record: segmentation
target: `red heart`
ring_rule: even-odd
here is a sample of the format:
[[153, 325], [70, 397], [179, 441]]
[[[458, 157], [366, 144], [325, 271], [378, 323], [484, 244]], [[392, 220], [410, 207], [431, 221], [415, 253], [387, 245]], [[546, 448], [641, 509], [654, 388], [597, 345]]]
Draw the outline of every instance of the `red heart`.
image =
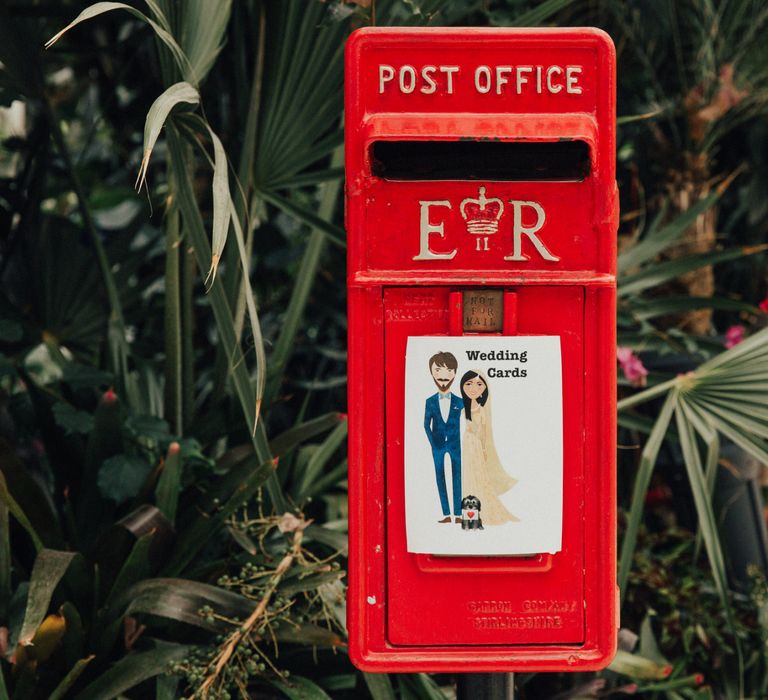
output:
[[474, 513], [474, 511], [468, 511], [467, 514], [471, 520], [472, 517], [473, 519]]

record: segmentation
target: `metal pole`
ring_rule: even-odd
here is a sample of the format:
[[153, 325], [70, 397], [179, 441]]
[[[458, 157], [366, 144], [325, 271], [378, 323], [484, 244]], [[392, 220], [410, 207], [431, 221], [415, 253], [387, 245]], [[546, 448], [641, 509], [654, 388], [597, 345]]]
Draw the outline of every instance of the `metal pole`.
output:
[[514, 673], [478, 673], [474, 674], [459, 674], [457, 678], [457, 700], [514, 700]]

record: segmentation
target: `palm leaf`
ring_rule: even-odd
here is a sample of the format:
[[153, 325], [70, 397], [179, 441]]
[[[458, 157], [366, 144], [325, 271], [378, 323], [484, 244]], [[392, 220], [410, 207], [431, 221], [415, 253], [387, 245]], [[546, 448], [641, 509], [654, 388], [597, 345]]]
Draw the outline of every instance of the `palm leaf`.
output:
[[636, 320], [641, 321], [652, 319], [660, 316], [690, 311], [700, 309], [711, 309], [741, 312], [741, 311], [754, 313], [758, 310], [753, 304], [731, 299], [719, 297], [673, 297], [669, 296], [661, 299], [628, 299], [627, 310]]
[[660, 412], [657, 420], [645, 444], [636, 476], [630, 503], [627, 525], [620, 551], [618, 574], [618, 583], [622, 598], [626, 592], [626, 585], [633, 558], [638, 533], [644, 509], [645, 499], [658, 455], [675, 408], [675, 402], [674, 395], [670, 392]]
[[348, 30], [346, 23], [324, 22], [328, 9], [323, 3], [297, 0], [267, 3], [267, 21], [270, 28], [266, 40], [261, 107], [262, 118], [259, 125], [257, 140], [258, 147], [254, 161], [254, 179], [260, 190], [273, 190], [273, 182], [285, 183], [312, 165], [328, 157], [339, 142], [341, 113], [343, 106], [343, 39]]
[[489, 17], [491, 24], [498, 26], [523, 27], [532, 26], [538, 26], [549, 20], [556, 14], [567, 7], [572, 4], [574, 0], [544, 0], [535, 7], [525, 12], [523, 12], [511, 17], [508, 10], [502, 13], [501, 11], [492, 12]]
[[620, 278], [618, 286], [618, 293], [620, 297], [636, 294], [674, 279], [685, 273], [707, 266], [764, 252], [768, 249], [768, 244], [738, 247], [688, 256], [651, 266], [637, 273]]
[[[693, 490], [703, 536], [715, 577], [720, 576], [721, 555], [717, 552], [718, 544], [714, 539], [710, 504], [719, 445], [718, 433], [724, 436], [761, 461], [768, 461], [768, 416], [761, 393], [761, 385], [768, 383], [768, 327], [699, 366], [695, 371], [660, 384], [621, 401], [618, 409], [622, 411], [666, 394], [666, 401], [646, 443], [634, 486], [627, 529], [622, 545], [618, 580], [622, 587], [626, 584], [648, 486], [660, 445], [674, 411], [689, 478]], [[702, 461], [695, 434], [701, 437], [707, 447], [706, 458]], [[718, 591], [723, 596], [724, 584], [718, 583]]]
[[184, 78], [196, 85], [203, 81], [213, 65], [222, 47], [222, 42], [231, 14], [232, 0], [218, 0], [214, 2], [207, 0], [184, 0], [183, 4], [171, 0], [145, 0], [159, 22], [166, 21], [169, 30], [176, 39], [187, 60], [188, 74]]
[[64, 34], [77, 25], [104, 13], [118, 9], [123, 10], [151, 26], [159, 40], [167, 47], [182, 72], [186, 72], [189, 66], [189, 62], [181, 48], [170, 33], [168, 26], [153, 20], [137, 9], [121, 2], [98, 2], [85, 9], [71, 22], [46, 42], [45, 47], [49, 48], [61, 38]]
[[659, 226], [659, 219], [656, 219], [644, 237], [637, 243], [620, 254], [617, 260], [617, 269], [620, 274], [627, 270], [649, 262], [676, 242], [680, 237], [696, 220], [702, 214], [717, 202], [732, 180], [729, 178], [705, 197], [698, 201], [671, 222], [663, 226]]

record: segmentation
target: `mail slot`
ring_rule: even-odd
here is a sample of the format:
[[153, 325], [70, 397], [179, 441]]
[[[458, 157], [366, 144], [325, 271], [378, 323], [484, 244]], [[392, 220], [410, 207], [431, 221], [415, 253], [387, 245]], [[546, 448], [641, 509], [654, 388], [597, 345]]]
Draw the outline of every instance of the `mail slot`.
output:
[[609, 36], [595, 29], [365, 29], [353, 33], [346, 47], [346, 224], [348, 237], [349, 359], [349, 581], [347, 613], [350, 657], [359, 668], [374, 671], [523, 671], [591, 670], [606, 667], [615, 652], [617, 632], [615, 454], [615, 266], [618, 211], [615, 178], [615, 51]]

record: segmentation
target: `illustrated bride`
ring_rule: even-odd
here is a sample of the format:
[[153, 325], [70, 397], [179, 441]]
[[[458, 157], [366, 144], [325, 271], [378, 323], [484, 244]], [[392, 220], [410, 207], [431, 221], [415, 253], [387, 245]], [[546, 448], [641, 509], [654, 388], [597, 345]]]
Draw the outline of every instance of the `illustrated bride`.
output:
[[499, 496], [509, 490], [517, 481], [506, 472], [500, 462], [494, 443], [491, 416], [491, 405], [487, 380], [480, 372], [471, 370], [462, 376], [459, 388], [463, 399], [466, 421], [461, 443], [461, 454], [463, 493], [467, 495], [471, 494], [479, 498], [482, 505], [482, 520], [485, 525], [496, 525], [520, 520], [506, 509]]

